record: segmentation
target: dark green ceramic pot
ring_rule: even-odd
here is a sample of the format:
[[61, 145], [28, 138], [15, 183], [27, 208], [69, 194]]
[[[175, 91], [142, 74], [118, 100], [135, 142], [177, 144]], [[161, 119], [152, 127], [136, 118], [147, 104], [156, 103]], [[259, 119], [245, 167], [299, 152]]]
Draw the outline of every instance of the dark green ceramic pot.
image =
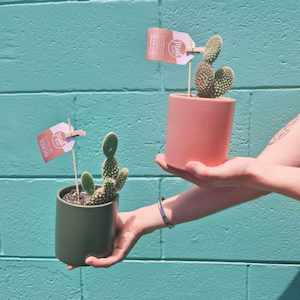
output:
[[118, 200], [100, 205], [92, 206], [84, 206], [72, 204], [67, 202], [62, 199], [64, 195], [75, 188], [73, 185], [60, 190], [57, 195], [56, 216], [55, 252], [57, 258], [68, 265], [77, 266], [85, 266], [85, 260], [87, 256], [105, 257], [110, 255], [113, 249], [116, 227], [117, 204]]

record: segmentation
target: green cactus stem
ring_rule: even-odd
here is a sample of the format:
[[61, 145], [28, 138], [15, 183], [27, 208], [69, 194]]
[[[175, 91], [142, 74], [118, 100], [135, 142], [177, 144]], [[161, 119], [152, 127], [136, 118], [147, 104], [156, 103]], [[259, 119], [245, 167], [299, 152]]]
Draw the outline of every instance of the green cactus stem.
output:
[[108, 202], [113, 201], [116, 196], [116, 181], [114, 179], [110, 178], [106, 178], [103, 183], [104, 191], [106, 202]]
[[83, 190], [87, 192], [89, 195], [93, 195], [95, 191], [95, 186], [93, 176], [88, 172], [86, 171], [82, 173], [81, 178], [81, 183]]
[[205, 46], [204, 56], [203, 57], [204, 61], [210, 64], [212, 64], [217, 58], [222, 48], [223, 42], [223, 40], [221, 36], [219, 35], [214, 35], [208, 40]]
[[104, 192], [104, 188], [102, 187], [98, 188], [97, 188], [94, 193], [90, 198], [88, 202], [85, 204], [90, 205], [98, 205], [104, 203], [105, 203], [106, 198]]
[[117, 192], [121, 190], [125, 184], [127, 180], [129, 172], [127, 168], [122, 168], [124, 169], [121, 169], [116, 180], [116, 184], [115, 187]]
[[113, 158], [117, 150], [118, 144], [118, 139], [117, 135], [113, 132], [109, 132], [104, 138], [102, 145], [103, 152], [106, 157], [109, 158]]
[[214, 88], [214, 97], [218, 97], [222, 96], [226, 92], [232, 87], [234, 78], [234, 71], [229, 67], [225, 66], [220, 69], [216, 71], [215, 75]]
[[102, 174], [103, 178], [111, 178], [116, 179], [119, 173], [119, 168], [117, 160], [114, 158], [108, 158], [103, 162], [102, 169]]
[[214, 71], [210, 64], [205, 62], [201, 62], [198, 67], [197, 74], [196, 72], [195, 82], [197, 89], [198, 93], [198, 97], [209, 97], [213, 86], [214, 84], [214, 80], [215, 76]]
[[102, 147], [104, 155], [107, 157], [102, 166], [102, 176], [105, 178], [109, 177], [110, 178], [116, 179], [118, 175], [119, 171], [118, 163], [114, 156], [117, 150], [118, 144], [118, 139], [117, 135], [113, 132], [110, 132], [110, 133], [106, 135], [103, 141]]

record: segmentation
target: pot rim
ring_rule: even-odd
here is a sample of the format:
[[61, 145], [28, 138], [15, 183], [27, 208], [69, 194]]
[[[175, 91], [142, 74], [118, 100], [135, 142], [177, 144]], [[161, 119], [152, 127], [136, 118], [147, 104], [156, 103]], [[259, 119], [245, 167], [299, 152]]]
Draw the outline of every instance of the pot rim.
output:
[[[235, 103], [236, 101], [235, 99], [228, 97], [215, 98], [211, 98], [199, 97], [195, 95], [190, 96], [190, 95], [183, 93], [172, 93], [168, 96], [174, 96], [182, 100], [186, 101], [190, 100], [192, 101], [196, 99], [201, 101], [202, 102], [222, 103]], [[187, 99], [188, 98], [190, 99]]]
[[[75, 185], [71, 185], [62, 188], [58, 190], [57, 195], [57, 200], [61, 202], [66, 205], [68, 205], [74, 207], [90, 209], [96, 208], [103, 207], [110, 205], [111, 205], [116, 201], [119, 196], [117, 193], [116, 200], [105, 203], [97, 205], [86, 205], [74, 204], [66, 201], [61, 197], [61, 193], [66, 189], [76, 188]], [[99, 187], [98, 185], [97, 187]]]

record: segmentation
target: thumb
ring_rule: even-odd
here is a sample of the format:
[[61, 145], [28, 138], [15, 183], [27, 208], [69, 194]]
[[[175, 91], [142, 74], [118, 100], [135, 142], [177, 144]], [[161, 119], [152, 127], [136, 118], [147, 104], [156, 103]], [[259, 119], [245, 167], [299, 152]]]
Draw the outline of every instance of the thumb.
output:
[[207, 177], [208, 175], [208, 167], [202, 163], [200, 162], [195, 161], [191, 161], [187, 163], [185, 167], [186, 171], [187, 171], [193, 175], [197, 177]]
[[225, 165], [221, 165], [212, 167], [207, 166], [200, 162], [190, 161], [186, 166], [187, 171], [191, 173], [195, 176], [199, 178], [207, 178], [214, 179], [226, 177], [227, 173], [227, 168]]

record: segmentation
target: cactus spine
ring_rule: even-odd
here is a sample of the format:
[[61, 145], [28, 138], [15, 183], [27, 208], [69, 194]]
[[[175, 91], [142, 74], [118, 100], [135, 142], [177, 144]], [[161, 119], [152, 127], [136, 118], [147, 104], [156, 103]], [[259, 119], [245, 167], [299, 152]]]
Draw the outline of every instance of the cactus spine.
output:
[[212, 65], [217, 58], [222, 48], [223, 41], [220, 35], [213, 35], [207, 42], [205, 46], [205, 51], [203, 57], [203, 61], [199, 63], [198, 69], [196, 73], [195, 80], [195, 84], [198, 92], [197, 93], [198, 97], [215, 98], [220, 97], [223, 95], [232, 87], [234, 79], [234, 72], [229, 66], [225, 66], [215, 72], [214, 71]]
[[85, 204], [88, 205], [96, 205], [113, 201], [117, 198], [118, 192], [122, 189], [126, 182], [128, 175], [128, 169], [124, 168], [120, 170], [115, 155], [118, 145], [118, 138], [115, 133], [111, 132], [105, 136], [102, 145], [102, 149], [104, 154], [106, 158], [102, 165], [102, 186], [96, 189], [92, 175], [86, 171], [82, 173], [81, 178], [81, 184], [84, 191], [90, 196]]

